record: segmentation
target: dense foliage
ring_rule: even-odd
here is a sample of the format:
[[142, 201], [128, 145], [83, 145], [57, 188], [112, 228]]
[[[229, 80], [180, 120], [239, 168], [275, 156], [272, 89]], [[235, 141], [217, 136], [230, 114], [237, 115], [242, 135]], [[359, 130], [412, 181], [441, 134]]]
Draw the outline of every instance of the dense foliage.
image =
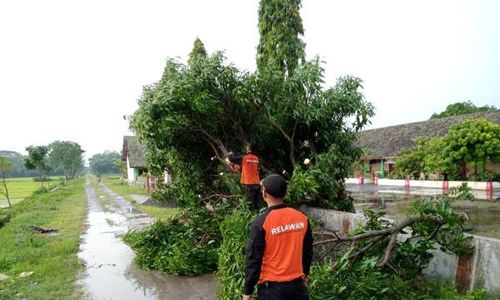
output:
[[[262, 167], [267, 172], [291, 174], [294, 185], [293, 175], [300, 162], [307, 158], [313, 162], [307, 169], [302, 170], [319, 188], [315, 191], [303, 191], [309, 202], [316, 205], [343, 208], [341, 193], [343, 182], [352, 164], [360, 155], [360, 150], [353, 145], [354, 133], [362, 128], [373, 113], [372, 105], [365, 101], [360, 91], [362, 81], [353, 77], [342, 77], [333, 88], [326, 89], [322, 88], [323, 70], [318, 60], [302, 64], [287, 80], [283, 80], [279, 70], [270, 70], [256, 74], [241, 73], [235, 67], [226, 64], [221, 52], [210, 56], [194, 58], [189, 66], [169, 59], [160, 83], [145, 88], [139, 103], [139, 108], [132, 117], [131, 126], [147, 150], [151, 171], [160, 173], [167, 168], [173, 179], [172, 189], [182, 189], [182, 195], [178, 194], [174, 197], [184, 203], [196, 201], [197, 194], [204, 197], [214, 194], [221, 194], [225, 188], [215, 183], [221, 171], [220, 166], [226, 166], [224, 159], [229, 150], [241, 151], [245, 144], [254, 139], [257, 143], [256, 152], [261, 157]], [[292, 199], [297, 202], [305, 199]], [[346, 123], [347, 118], [353, 122]]]
[[436, 113], [433, 114], [430, 119], [435, 119], [448, 117], [452, 116], [468, 114], [472, 113], [488, 111], [497, 109], [496, 107], [487, 105], [479, 107], [474, 104], [469, 100], [464, 102], [459, 102], [448, 105], [444, 111], [438, 114]]
[[376, 261], [373, 258], [362, 261], [354, 266], [348, 266], [346, 260], [340, 261], [334, 268], [330, 262], [312, 265], [311, 274], [308, 285], [310, 293], [310, 300], [357, 299], [361, 300], [390, 299], [423, 300], [432, 299], [439, 299], [456, 300], [460, 299], [471, 300], [476, 300], [487, 299], [485, 291], [482, 289], [468, 292], [464, 295], [457, 291], [453, 283], [449, 282], [429, 281], [421, 278], [413, 279], [404, 279], [395, 274], [390, 274], [385, 272], [376, 266]]
[[396, 162], [395, 169], [392, 175], [395, 176], [405, 178], [406, 176], [417, 179], [421, 173], [427, 174], [436, 173], [447, 174], [448, 179], [453, 179], [458, 177], [458, 166], [454, 164], [447, 158], [447, 154], [445, 152], [445, 142], [443, 138], [434, 138], [422, 137], [417, 139], [413, 148], [403, 150], [398, 156]]
[[481, 166], [483, 179], [488, 179], [489, 175], [485, 173], [487, 161], [500, 162], [500, 125], [492, 123], [486, 120], [480, 119], [476, 120], [467, 120], [460, 124], [454, 126], [450, 129], [446, 138], [446, 143], [445, 152], [453, 163], [458, 164], [474, 163], [474, 177], [478, 179], [478, 166]]
[[26, 168], [32, 170], [37, 170], [40, 178], [41, 178], [47, 175], [50, 169], [48, 161], [48, 157], [49, 147], [45, 146], [30, 146], [26, 148], [29, 156], [25, 157], [24, 163]]
[[159, 220], [143, 230], [130, 232], [125, 235], [124, 240], [136, 253], [136, 262], [142, 267], [161, 270], [170, 274], [194, 276], [214, 271], [217, 265], [219, 247], [222, 239], [219, 228], [223, 216], [227, 210], [227, 204], [213, 205], [211, 210], [199, 207], [196, 211], [188, 209], [168, 220]]
[[220, 226], [223, 241], [220, 247], [219, 253], [217, 277], [219, 283], [218, 288], [218, 299], [225, 300], [231, 300], [240, 298], [242, 293], [242, 289], [244, 285], [244, 280], [245, 258], [244, 254], [249, 232], [249, 226], [255, 215], [247, 210], [240, 210], [234, 212], [226, 217], [223, 221]]
[[305, 61], [305, 44], [301, 38], [304, 33], [301, 16], [299, 12], [301, 5], [301, 0], [266, 0], [260, 1], [258, 14], [259, 16], [259, 28], [260, 40], [257, 49], [257, 66], [260, 71], [267, 69], [271, 65], [279, 69], [285, 75], [291, 75], [298, 66]]
[[[421, 138], [416, 141], [415, 147], [401, 152], [396, 162], [394, 175], [402, 177], [409, 176], [414, 178], [418, 178], [420, 173], [431, 174], [446, 174], [448, 179], [480, 179], [485, 180], [494, 178], [495, 174], [487, 171], [486, 166], [488, 161], [496, 163], [500, 162], [500, 125], [492, 123], [483, 119], [467, 120], [460, 124], [455, 125], [451, 127], [447, 135], [443, 137], [427, 138]], [[468, 177], [463, 170], [467, 164], [472, 164], [475, 172], [468, 172]], [[479, 166], [482, 170], [477, 170]]]

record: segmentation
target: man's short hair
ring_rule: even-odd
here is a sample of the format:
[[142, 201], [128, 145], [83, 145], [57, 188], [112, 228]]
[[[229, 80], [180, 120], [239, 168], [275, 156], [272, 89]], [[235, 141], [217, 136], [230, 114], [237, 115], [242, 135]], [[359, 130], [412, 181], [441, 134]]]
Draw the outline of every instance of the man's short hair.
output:
[[272, 197], [277, 198], [284, 198], [287, 192], [287, 183], [285, 179], [280, 175], [277, 174], [273, 174], [269, 176], [262, 180], [261, 185], [265, 192], [271, 195]]

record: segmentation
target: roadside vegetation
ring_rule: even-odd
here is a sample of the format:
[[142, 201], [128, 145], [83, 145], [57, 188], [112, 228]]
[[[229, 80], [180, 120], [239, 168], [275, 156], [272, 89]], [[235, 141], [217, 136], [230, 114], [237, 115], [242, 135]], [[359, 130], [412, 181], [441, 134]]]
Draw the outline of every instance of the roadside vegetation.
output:
[[[33, 194], [11, 208], [5, 208], [0, 211], [9, 214], [10, 219], [0, 230], [0, 272], [10, 278], [0, 281], [0, 299], [68, 299], [80, 297], [79, 288], [76, 284], [77, 277], [82, 267], [77, 257], [79, 247], [80, 235], [82, 231], [86, 208], [85, 179], [81, 178], [68, 182], [55, 191], [41, 194]], [[54, 229], [58, 231], [47, 234], [40, 233], [44, 229]]]

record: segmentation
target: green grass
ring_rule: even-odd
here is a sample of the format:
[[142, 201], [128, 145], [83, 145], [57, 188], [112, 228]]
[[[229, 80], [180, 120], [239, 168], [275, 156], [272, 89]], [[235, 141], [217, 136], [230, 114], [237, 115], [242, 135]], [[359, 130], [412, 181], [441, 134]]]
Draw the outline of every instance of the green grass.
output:
[[[9, 280], [0, 282], [0, 299], [24, 298], [29, 299], [72, 299], [80, 297], [80, 290], [75, 283], [82, 266], [77, 257], [81, 231], [82, 233], [86, 209], [85, 179], [81, 178], [71, 181], [56, 191], [40, 195], [34, 195], [27, 198], [10, 209], [5, 208], [0, 211], [9, 211], [12, 215], [10, 222], [0, 229], [0, 272], [9, 276]], [[55, 236], [50, 236], [34, 233], [28, 230], [28, 226], [36, 226], [59, 229], [59, 234]], [[20, 273], [34, 271], [31, 276], [24, 278], [19, 277]]]
[[[120, 182], [120, 177], [115, 175], [106, 175], [101, 177], [101, 182], [103, 183], [116, 193], [118, 194], [128, 201], [138, 209], [148, 214], [156, 219], [165, 219], [170, 218], [175, 215], [179, 210], [175, 208], [167, 208], [151, 206], [143, 205], [140, 204], [131, 197], [131, 195], [149, 195], [146, 189], [144, 188], [129, 186], [128, 184]], [[91, 180], [94, 181], [95, 177]]]
[[137, 208], [145, 212], [156, 219], [168, 219], [172, 217], [177, 214], [178, 210], [177, 208], [166, 208], [136, 204], [135, 204]]
[[146, 189], [144, 188], [133, 186], [129, 186], [126, 182], [122, 183], [119, 176], [113, 175], [103, 175], [101, 178], [101, 182], [108, 186], [112, 190], [128, 200], [133, 200], [129, 195], [135, 194], [138, 195], [149, 195]]
[[[41, 187], [41, 182], [36, 182], [30, 177], [27, 178], [10, 178], [6, 179], [10, 199], [12, 204], [17, 203], [21, 201], [25, 198], [31, 195], [33, 192]], [[0, 194], [0, 207], [7, 207], [8, 203], [6, 197]], [[58, 184], [57, 178], [52, 178], [55, 180], [48, 182], [48, 186], [54, 186]], [[44, 186], [47, 186], [47, 182], [44, 182]]]

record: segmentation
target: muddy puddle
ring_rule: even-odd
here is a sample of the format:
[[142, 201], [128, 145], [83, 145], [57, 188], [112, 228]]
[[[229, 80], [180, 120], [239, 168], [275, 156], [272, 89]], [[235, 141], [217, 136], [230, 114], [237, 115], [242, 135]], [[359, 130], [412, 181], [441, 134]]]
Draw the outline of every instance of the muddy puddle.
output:
[[88, 210], [87, 231], [82, 237], [82, 242], [80, 248], [79, 257], [85, 264], [85, 273], [79, 282], [83, 289], [86, 299], [184, 299], [188, 300], [201, 299], [215, 299], [215, 284], [212, 274], [194, 278], [170, 276], [160, 272], [140, 269], [134, 262], [135, 255], [127, 245], [121, 240], [121, 236], [131, 229], [137, 229], [147, 225], [153, 221], [149, 216], [137, 210], [122, 198], [115, 194], [104, 186], [96, 192], [91, 185], [87, 183]]
[[[364, 209], [383, 209], [386, 215], [397, 219], [407, 216], [411, 206], [414, 202], [430, 196], [438, 195], [442, 192], [441, 190], [416, 188], [409, 189], [393, 187], [383, 187], [371, 185], [346, 185], [347, 189], [351, 194], [355, 202], [356, 212], [362, 213]], [[495, 238], [500, 238], [500, 201], [490, 200], [485, 200], [488, 195], [482, 191], [474, 191], [473, 195], [478, 199], [471, 201], [457, 201], [455, 204], [457, 208], [466, 213], [469, 219], [467, 226], [472, 234]], [[500, 198], [500, 191], [493, 192], [493, 199]]]

